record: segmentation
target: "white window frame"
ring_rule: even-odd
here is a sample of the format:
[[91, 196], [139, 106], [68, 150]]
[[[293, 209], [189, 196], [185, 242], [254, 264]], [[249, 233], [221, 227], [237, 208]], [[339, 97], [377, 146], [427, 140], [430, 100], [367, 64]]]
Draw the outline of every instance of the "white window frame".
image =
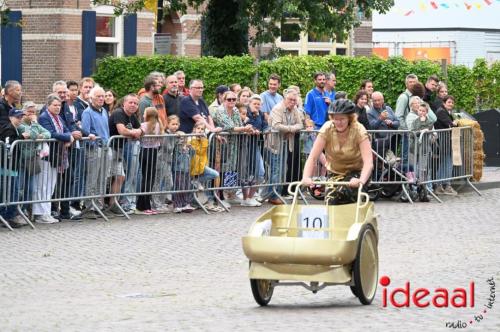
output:
[[[291, 50], [298, 51], [298, 55], [307, 55], [309, 51], [327, 51], [331, 54], [336, 54], [336, 48], [347, 48], [347, 42], [342, 43], [338, 43], [334, 40], [331, 39], [330, 42], [308, 42], [308, 34], [305, 32], [301, 32], [299, 41], [293, 42], [282, 42], [279, 36], [276, 41], [276, 46], [284, 50]], [[299, 23], [299, 20], [291, 18], [286, 20], [286, 22], [291, 24], [295, 23]]]
[[96, 36], [96, 43], [111, 43], [116, 45], [116, 52], [115, 56], [119, 57], [123, 57], [124, 41], [123, 43], [124, 35], [124, 22], [123, 15], [118, 16], [114, 16], [113, 7], [111, 6], [96, 6], [92, 8], [96, 11], [96, 16], [105, 16], [114, 17], [114, 37], [100, 37]]

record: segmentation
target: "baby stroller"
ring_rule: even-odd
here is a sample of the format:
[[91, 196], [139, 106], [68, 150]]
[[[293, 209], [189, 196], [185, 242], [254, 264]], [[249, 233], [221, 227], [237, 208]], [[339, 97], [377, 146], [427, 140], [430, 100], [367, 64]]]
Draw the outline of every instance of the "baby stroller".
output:
[[370, 200], [375, 201], [381, 197], [384, 198], [388, 198], [403, 202], [409, 202], [411, 203], [419, 198], [420, 193], [419, 186], [415, 183], [403, 183], [408, 181], [408, 177], [402, 172], [402, 163], [400, 158], [395, 156], [392, 150], [387, 150], [384, 157], [374, 150], [373, 149], [374, 163], [374, 170], [372, 174], [372, 179], [367, 189]]

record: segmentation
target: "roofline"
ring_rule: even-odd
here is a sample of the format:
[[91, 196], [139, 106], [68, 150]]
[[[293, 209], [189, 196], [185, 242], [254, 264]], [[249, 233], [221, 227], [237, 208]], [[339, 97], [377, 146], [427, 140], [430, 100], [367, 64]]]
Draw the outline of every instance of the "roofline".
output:
[[452, 28], [373, 28], [372, 31], [375, 32], [397, 32], [418, 31], [469, 31], [490, 32], [500, 32], [500, 29], [493, 29], [473, 28], [456, 27]]

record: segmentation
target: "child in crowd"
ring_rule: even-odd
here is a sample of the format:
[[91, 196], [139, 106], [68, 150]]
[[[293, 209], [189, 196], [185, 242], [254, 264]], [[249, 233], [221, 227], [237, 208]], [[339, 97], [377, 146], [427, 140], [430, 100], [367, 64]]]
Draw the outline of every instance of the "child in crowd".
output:
[[239, 112], [241, 120], [243, 124], [247, 124], [248, 122], [248, 115], [247, 117], [248, 110], [247, 106], [241, 103], [237, 103], [236, 106]]
[[[419, 181], [423, 181], [432, 179], [433, 166], [432, 163], [433, 157], [437, 157], [437, 144], [436, 142], [437, 136], [436, 132], [429, 134], [424, 133], [434, 129], [434, 124], [437, 118], [436, 116], [427, 103], [421, 102], [416, 110], [413, 110], [407, 115], [406, 120], [408, 130], [421, 132], [417, 134], [418, 140], [418, 153], [423, 157], [419, 159], [417, 167], [418, 177]], [[419, 187], [419, 199], [422, 201], [428, 202], [429, 200], [423, 187]], [[427, 183], [427, 191], [433, 192], [431, 183]], [[412, 139], [410, 143], [412, 147], [414, 143]]]
[[173, 167], [174, 189], [176, 192], [172, 196], [174, 210], [172, 211], [175, 213], [179, 213], [183, 212], [188, 213], [196, 210], [190, 204], [193, 199], [193, 194], [190, 192], [182, 192], [185, 191], [189, 191], [191, 187], [190, 178], [190, 165], [191, 159], [194, 155], [194, 151], [188, 142], [184, 132], [180, 131], [176, 131], [179, 137], [175, 145], [173, 156]]
[[[256, 94], [250, 97], [250, 98], [246, 124], [252, 125], [253, 135], [248, 136], [246, 145], [245, 146], [247, 155], [245, 159], [247, 162], [241, 164], [245, 169], [240, 173], [245, 174], [246, 184], [250, 186], [262, 183], [264, 179], [265, 171], [260, 145], [263, 141], [262, 136], [264, 132], [268, 130], [268, 124], [264, 115], [261, 111], [261, 104], [262, 104], [260, 96]], [[243, 188], [243, 200], [241, 205], [246, 206], [259, 206], [262, 204], [254, 198], [256, 191], [255, 187]]]
[[434, 113], [430, 109], [428, 103], [422, 102], [416, 106], [414, 110], [412, 107], [412, 111], [407, 115], [406, 120], [408, 130], [415, 131], [420, 131], [425, 129], [429, 130], [433, 129], [434, 122], [436, 121], [436, 117]]
[[[197, 122], [193, 128], [193, 132], [192, 133], [196, 135], [191, 138], [190, 143], [195, 153], [191, 160], [190, 171], [191, 176], [198, 179], [192, 181], [192, 184], [199, 190], [204, 190], [202, 183], [206, 185], [210, 181], [220, 176], [218, 172], [208, 166], [208, 150], [209, 142], [205, 132], [206, 130], [206, 126], [204, 122]], [[215, 201], [214, 192], [209, 189], [206, 193], [208, 200], [205, 208], [210, 211], [219, 212], [226, 211], [221, 207], [216, 207]]]
[[[155, 179], [158, 151], [160, 147], [161, 138], [155, 137], [143, 137], [141, 141], [140, 159], [141, 165], [141, 192], [151, 192]], [[163, 126], [159, 119], [158, 110], [154, 107], [147, 107], [144, 112], [144, 117], [145, 121], [141, 124], [141, 129], [145, 135], [159, 135], [163, 134], [164, 130]], [[140, 195], [137, 200], [136, 209], [135, 213], [148, 215], [157, 214], [157, 211], [152, 209], [151, 204], [152, 195]]]
[[[418, 111], [419, 107], [422, 102], [421, 98], [417, 96], [413, 96], [409, 98], [409, 107], [410, 111], [406, 117], [406, 121], [407, 125], [411, 122], [413, 126], [414, 119], [418, 119]], [[409, 170], [409, 171], [405, 173], [406, 178], [408, 182], [412, 183], [416, 182], [415, 174], [413, 170]], [[415, 154], [408, 153], [411, 154], [407, 162], [409, 165], [413, 165], [415, 158]], [[414, 146], [414, 141], [412, 136], [409, 136], [410, 142], [410, 146]], [[411, 118], [409, 123], [408, 118]]]
[[[165, 165], [166, 171], [166, 184], [167, 190], [171, 190], [173, 187], [172, 171], [173, 169], [173, 158], [172, 158], [177, 138], [173, 137], [167, 137], [165, 144], [167, 146], [166, 150], [166, 154], [167, 158]], [[166, 133], [171, 135], [176, 134], [180, 126], [180, 118], [176, 115], [171, 115], [167, 118], [168, 120], [168, 125]]]
[[[173, 187], [172, 172], [173, 154], [175, 145], [178, 138], [172, 134], [176, 134], [180, 124], [180, 118], [176, 115], [170, 115], [167, 119], [167, 126], [165, 129], [166, 136], [162, 138], [158, 159], [158, 165], [162, 165], [157, 168], [155, 181], [153, 187], [153, 192], [167, 191], [171, 191]], [[170, 194], [161, 194], [153, 197], [153, 203], [159, 213], [166, 213], [172, 211], [168, 204], [171, 204]]]

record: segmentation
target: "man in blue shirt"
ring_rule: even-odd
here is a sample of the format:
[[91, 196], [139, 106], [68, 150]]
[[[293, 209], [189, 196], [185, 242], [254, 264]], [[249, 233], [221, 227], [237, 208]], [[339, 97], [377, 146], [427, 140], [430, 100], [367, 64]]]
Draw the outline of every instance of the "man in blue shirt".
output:
[[326, 78], [324, 72], [317, 72], [314, 76], [314, 80], [316, 87], [311, 90], [307, 93], [304, 107], [306, 112], [315, 124], [316, 129], [320, 129], [325, 122], [327, 118], [327, 113], [328, 105], [325, 100], [326, 97], [324, 91], [325, 84]]
[[[84, 131], [89, 133], [89, 137], [92, 141], [98, 136], [103, 141], [99, 142], [105, 145], [108, 141], [110, 136], [107, 111], [103, 107], [105, 90], [98, 86], [91, 89], [89, 93], [91, 102], [87, 108], [83, 111], [82, 116], [81, 126]], [[86, 182], [85, 193], [86, 196], [94, 196], [100, 194], [100, 183], [107, 174], [106, 170], [106, 166], [101, 165], [101, 155], [106, 152], [100, 146], [92, 144], [88, 148], [85, 154], [86, 161], [85, 166], [85, 184]], [[91, 205], [86, 201], [86, 211], [82, 213], [85, 217], [95, 219], [96, 215], [90, 209]]]
[[278, 93], [278, 90], [280, 86], [281, 80], [280, 76], [276, 74], [270, 74], [268, 81], [268, 89], [260, 95], [262, 101], [262, 105], [261, 110], [264, 113], [266, 121], [270, 122], [269, 121], [269, 115], [274, 106], [281, 102], [283, 100], [283, 96]]
[[202, 80], [194, 79], [189, 84], [189, 95], [183, 98], [180, 103], [180, 109], [179, 113], [180, 123], [180, 131], [188, 134], [192, 132], [194, 125], [198, 122], [204, 122], [207, 129], [214, 133], [222, 131], [222, 128], [216, 127], [211, 116], [210, 115], [209, 110], [203, 98], [204, 85]]
[[81, 125], [83, 130], [91, 135], [98, 136], [102, 139], [103, 143], [106, 144], [110, 137], [108, 121], [108, 115], [106, 111], [103, 107], [104, 103], [104, 97], [105, 91], [100, 87], [95, 87], [90, 91], [89, 95], [91, 99], [91, 104], [83, 111], [82, 116], [82, 121]]

